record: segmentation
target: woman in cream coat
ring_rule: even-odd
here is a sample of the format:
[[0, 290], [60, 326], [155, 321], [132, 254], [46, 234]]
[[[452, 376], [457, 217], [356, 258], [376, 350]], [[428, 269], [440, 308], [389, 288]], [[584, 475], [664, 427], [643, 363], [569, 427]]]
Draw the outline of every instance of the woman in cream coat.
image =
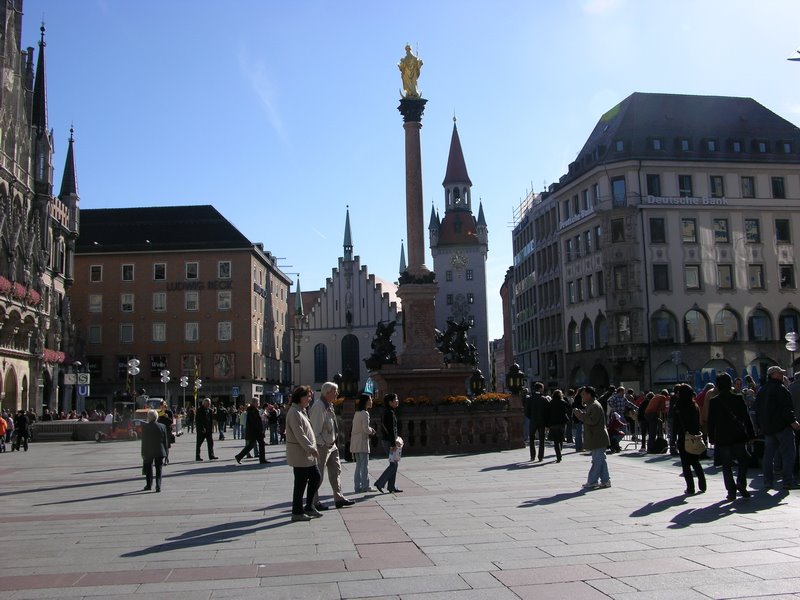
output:
[[370, 436], [376, 432], [370, 426], [370, 416], [368, 411], [372, 406], [372, 397], [368, 394], [361, 394], [358, 402], [357, 411], [353, 417], [350, 444], [350, 451], [355, 458], [356, 466], [354, 474], [354, 489], [356, 493], [375, 491], [369, 485], [368, 465], [370, 449]]
[[[317, 458], [318, 454], [314, 432], [305, 411], [311, 399], [311, 389], [307, 386], [299, 386], [293, 392], [291, 398], [292, 403], [286, 418], [286, 447], [287, 463], [294, 469], [294, 483], [292, 513], [292, 521], [306, 521], [323, 515], [313, 507], [313, 498], [321, 482], [321, 478], [317, 465]], [[305, 508], [303, 504], [303, 493], [306, 489], [306, 497]]]

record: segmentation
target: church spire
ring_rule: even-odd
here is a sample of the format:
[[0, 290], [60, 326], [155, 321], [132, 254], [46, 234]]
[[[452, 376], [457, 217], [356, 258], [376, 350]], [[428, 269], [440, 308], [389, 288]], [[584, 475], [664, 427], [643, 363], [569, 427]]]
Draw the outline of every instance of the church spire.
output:
[[41, 36], [39, 44], [39, 52], [36, 69], [33, 97], [33, 106], [31, 124], [39, 131], [47, 131], [48, 125], [45, 66], [45, 27], [43, 22], [40, 28]]
[[471, 189], [472, 183], [468, 175], [464, 157], [456, 124], [456, 118], [453, 117], [454, 124], [445, 176], [442, 184], [445, 189], [445, 211], [447, 212], [453, 209], [466, 210], [471, 211]]
[[405, 257], [404, 244], [401, 239], [401, 248], [400, 259], [399, 272], [401, 275], [407, 271], [407, 266]]
[[74, 128], [71, 127], [65, 164], [59, 196], [62, 201], [66, 201], [67, 197], [72, 196], [78, 197], [78, 190], [74, 158], [74, 153], [73, 149], [74, 141]]
[[53, 148], [52, 137], [48, 127], [48, 119], [46, 85], [45, 54], [45, 27], [43, 22], [40, 29], [41, 35], [32, 102], [31, 124], [32, 128], [32, 138], [34, 153], [34, 186], [36, 193], [49, 198], [52, 194], [52, 162]]
[[345, 261], [353, 261], [353, 248], [351, 232], [349, 212], [349, 207], [348, 205], [346, 214], [346, 218], [343, 247], [344, 245], [344, 255], [343, 257]]
[[296, 284], [295, 299], [295, 318], [297, 319], [303, 317], [304, 313], [302, 299], [302, 294], [300, 284], [300, 278], [299, 273]]

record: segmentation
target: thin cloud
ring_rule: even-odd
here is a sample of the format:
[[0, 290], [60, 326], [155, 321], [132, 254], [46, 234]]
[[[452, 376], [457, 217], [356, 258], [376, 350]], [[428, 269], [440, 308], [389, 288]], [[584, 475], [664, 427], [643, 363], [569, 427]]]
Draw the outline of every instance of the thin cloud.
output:
[[318, 235], [318, 236], [324, 240], [327, 240], [327, 236], [326, 236], [321, 232], [317, 229], [313, 227], [311, 227], [312, 231]]
[[266, 116], [271, 126], [282, 140], [286, 142], [286, 134], [282, 119], [277, 109], [275, 100], [276, 92], [268, 74], [266, 65], [263, 60], [253, 59], [244, 47], [239, 47], [238, 60], [240, 70], [245, 79], [259, 99]]

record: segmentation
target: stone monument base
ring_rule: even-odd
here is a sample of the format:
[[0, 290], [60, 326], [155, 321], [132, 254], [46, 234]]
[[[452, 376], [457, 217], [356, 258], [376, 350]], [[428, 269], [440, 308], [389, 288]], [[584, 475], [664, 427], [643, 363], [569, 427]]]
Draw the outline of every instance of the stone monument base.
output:
[[370, 375], [374, 382], [380, 396], [389, 393], [396, 393], [402, 404], [404, 398], [426, 396], [435, 404], [443, 398], [452, 395], [467, 395], [468, 382], [473, 372], [473, 366], [461, 364], [455, 364], [437, 368], [410, 368], [400, 365], [384, 365], [381, 370]]

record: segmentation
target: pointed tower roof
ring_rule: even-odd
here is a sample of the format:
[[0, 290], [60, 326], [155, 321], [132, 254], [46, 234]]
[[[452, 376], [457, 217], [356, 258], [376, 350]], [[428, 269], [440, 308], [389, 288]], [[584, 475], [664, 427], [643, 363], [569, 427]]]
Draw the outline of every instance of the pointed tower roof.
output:
[[440, 224], [438, 216], [433, 205], [432, 204], [431, 214], [429, 224], [429, 229], [438, 229]]
[[458, 133], [456, 123], [456, 118], [454, 117], [454, 123], [448, 160], [445, 177], [442, 185], [445, 186], [456, 183], [465, 183], [470, 186], [473, 184], [469, 178]]
[[41, 36], [35, 77], [32, 107], [33, 107], [31, 124], [41, 131], [47, 131], [48, 127], [47, 110], [46, 85], [45, 68], [45, 48], [46, 44], [44, 39], [45, 33], [45, 27], [43, 22], [40, 28]]
[[401, 240], [401, 251], [400, 258], [399, 273], [402, 274], [406, 272], [407, 270], [407, 266], [405, 257], [404, 246], [403, 242]]
[[71, 127], [67, 153], [64, 170], [61, 183], [59, 198], [63, 199], [70, 195], [78, 196], [78, 191], [76, 174], [73, 149], [74, 139], [74, 128]]
[[353, 248], [351, 232], [349, 213], [349, 205], [346, 212], [346, 218], [343, 247], [344, 245], [344, 259], [348, 261], [353, 261]]
[[295, 317], [300, 317], [304, 316], [304, 311], [303, 306], [301, 289], [300, 284], [300, 276], [298, 275], [296, 286], [295, 297]]
[[482, 205], [482, 200], [479, 204], [479, 213], [477, 223], [478, 226], [486, 226], [486, 222]]

